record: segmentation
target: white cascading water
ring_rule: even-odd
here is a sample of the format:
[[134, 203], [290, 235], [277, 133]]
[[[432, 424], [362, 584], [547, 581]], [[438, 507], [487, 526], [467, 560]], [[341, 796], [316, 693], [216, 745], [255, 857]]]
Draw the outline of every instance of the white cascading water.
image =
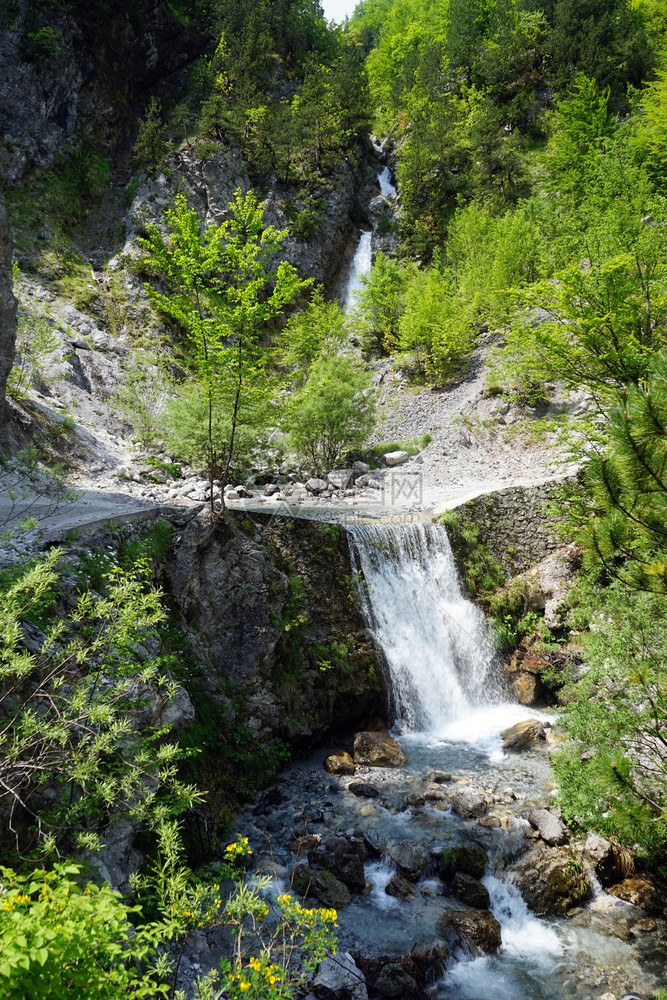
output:
[[498, 699], [492, 672], [494, 649], [481, 611], [463, 596], [446, 529], [426, 522], [397, 524], [357, 525], [348, 527], [355, 566], [363, 576], [362, 597], [367, 618], [383, 650], [390, 674], [392, 710], [397, 728], [404, 732], [439, 732], [457, 720], [469, 717], [476, 707]]
[[372, 237], [372, 231], [362, 231], [359, 242], [350, 267], [350, 271], [341, 298], [341, 309], [348, 314], [354, 306], [355, 298], [362, 286], [362, 276], [369, 274], [371, 269], [372, 257], [371, 241]]
[[386, 198], [395, 198], [397, 193], [396, 189], [391, 179], [391, 173], [388, 167], [385, 166], [378, 175], [378, 181], [380, 186], [381, 194]]

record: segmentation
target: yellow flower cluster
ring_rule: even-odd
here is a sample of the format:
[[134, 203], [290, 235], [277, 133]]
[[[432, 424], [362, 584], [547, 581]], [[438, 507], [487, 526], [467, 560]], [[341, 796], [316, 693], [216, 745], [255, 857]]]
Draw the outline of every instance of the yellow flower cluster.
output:
[[[283, 970], [279, 965], [273, 964], [263, 965], [259, 958], [251, 957], [248, 962], [249, 969], [255, 974], [255, 985], [258, 985], [256, 977], [261, 976], [260, 981], [272, 987], [278, 983], [283, 974]], [[245, 973], [240, 972], [232, 974], [232, 978], [238, 982], [240, 991], [244, 993], [251, 989], [253, 983], [247, 978]]]
[[225, 847], [225, 855], [230, 860], [234, 860], [239, 857], [246, 856], [252, 854], [252, 850], [249, 846], [247, 837], [238, 838], [236, 842], [229, 844]]
[[19, 904], [30, 902], [31, 897], [27, 894], [13, 893], [11, 895], [7, 896], [3, 899], [2, 909], [6, 912], [12, 912]]

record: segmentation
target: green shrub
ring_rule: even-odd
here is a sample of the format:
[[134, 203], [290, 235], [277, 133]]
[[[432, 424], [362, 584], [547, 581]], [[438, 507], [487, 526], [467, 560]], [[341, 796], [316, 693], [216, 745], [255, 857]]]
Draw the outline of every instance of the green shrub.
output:
[[0, 909], [0, 992], [13, 1000], [35, 1000], [39, 998], [84, 997], [88, 1000], [125, 1000], [129, 997], [167, 996], [168, 988], [156, 973], [157, 950], [173, 929], [168, 923], [135, 926], [140, 913], [140, 907], [125, 905], [119, 894], [105, 885], [100, 887], [91, 882], [84, 886], [76, 881], [81, 869], [73, 864], [57, 864], [52, 871], [36, 869], [27, 875], [20, 875], [8, 868], [0, 867], [3, 903]]
[[286, 402], [283, 413], [283, 425], [289, 433], [292, 446], [309, 464], [313, 471], [327, 472], [338, 465], [346, 452], [360, 447], [370, 432], [375, 418], [375, 402], [370, 374], [348, 356], [321, 356], [313, 364], [303, 387], [295, 392]]

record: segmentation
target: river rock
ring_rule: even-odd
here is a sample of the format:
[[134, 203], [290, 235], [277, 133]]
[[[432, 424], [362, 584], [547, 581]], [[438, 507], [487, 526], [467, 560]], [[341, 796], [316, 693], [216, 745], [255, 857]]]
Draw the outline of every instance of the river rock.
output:
[[464, 786], [450, 796], [450, 802], [452, 810], [463, 819], [476, 818], [484, 813], [488, 807], [485, 798], [476, 790], [468, 786]]
[[407, 758], [403, 753], [399, 745], [385, 730], [384, 732], [360, 732], [355, 735], [354, 744], [354, 763], [360, 765], [382, 767], [397, 767], [407, 763]]
[[365, 846], [370, 855], [378, 856], [385, 852], [386, 844], [386, 839], [376, 830], [365, 830], [362, 835]]
[[566, 847], [551, 847], [546, 844], [541, 843], [522, 858], [511, 870], [514, 882], [531, 909], [542, 915], [562, 914], [585, 901], [590, 893], [590, 882], [581, 860], [577, 853]]
[[352, 470], [353, 476], [356, 478], [363, 475], [367, 475], [370, 471], [370, 467], [367, 463], [358, 460], [353, 463]]
[[528, 706], [535, 704], [540, 698], [542, 694], [542, 686], [537, 677], [533, 673], [523, 672], [518, 675], [511, 685], [511, 690], [519, 703]]
[[350, 485], [353, 474], [352, 469], [336, 469], [328, 473], [327, 477], [327, 481], [337, 489], [345, 490]]
[[448, 881], [453, 879], [457, 872], [462, 872], [477, 878], [482, 878], [486, 872], [488, 860], [486, 852], [480, 845], [473, 843], [467, 843], [444, 849], [438, 859], [438, 869], [440, 877]]
[[625, 901], [643, 910], [647, 913], [657, 915], [663, 912], [666, 902], [665, 895], [647, 874], [634, 874], [608, 889], [609, 894]]
[[406, 971], [399, 962], [386, 964], [375, 981], [374, 987], [379, 994], [389, 1000], [399, 1000], [417, 993], [418, 987], [417, 981]]
[[479, 909], [461, 910], [449, 909], [444, 912], [437, 921], [437, 928], [444, 938], [465, 943], [475, 953], [480, 954], [484, 953], [491, 954], [498, 952], [501, 945], [501, 931], [500, 924], [487, 909]]
[[452, 773], [441, 770], [433, 770], [427, 775], [426, 780], [428, 784], [439, 784], [451, 781], [452, 777]]
[[490, 905], [490, 898], [488, 890], [484, 884], [476, 878], [463, 872], [457, 872], [454, 877], [452, 887], [453, 895], [462, 902], [476, 909], [488, 909]]
[[347, 886], [329, 871], [320, 871], [305, 865], [298, 865], [292, 872], [291, 884], [294, 891], [305, 898], [314, 898], [318, 900], [326, 907], [339, 909], [349, 904], [351, 900], [351, 896]]
[[385, 453], [384, 458], [386, 465], [391, 467], [399, 465], [407, 461], [410, 457], [408, 452], [399, 450], [399, 451]]
[[334, 958], [326, 958], [321, 964], [312, 985], [310, 997], [314, 1000], [368, 1000], [368, 994], [365, 979], [349, 952], [338, 952]]
[[518, 723], [502, 732], [503, 748], [505, 750], [521, 751], [526, 749], [534, 742], [539, 739], [544, 739], [545, 733], [543, 724], [538, 719], [530, 719]]
[[305, 487], [308, 492], [315, 495], [319, 495], [327, 490], [327, 484], [324, 480], [317, 478], [310, 478], [305, 482]]
[[360, 857], [346, 838], [329, 834], [319, 843], [308, 851], [308, 862], [311, 867], [329, 872], [342, 882], [353, 892], [363, 892], [366, 882], [362, 861]]
[[379, 792], [377, 788], [369, 783], [361, 782], [353, 782], [348, 786], [348, 790], [358, 797], [375, 798], [379, 797]]
[[398, 873], [394, 873], [389, 880], [385, 887], [386, 894], [397, 898], [404, 899], [413, 895], [416, 891], [414, 884], [402, 875]]
[[389, 848], [388, 853], [403, 876], [411, 881], [415, 882], [425, 874], [429, 863], [429, 855], [426, 845], [422, 842], [407, 841], [393, 845]]
[[567, 839], [567, 831], [561, 820], [550, 811], [546, 809], [537, 809], [530, 812], [528, 816], [528, 821], [546, 843], [555, 846], [565, 843]]
[[354, 761], [349, 753], [345, 751], [329, 755], [326, 759], [324, 763], [325, 770], [329, 773], [335, 775], [353, 775], [355, 771]]
[[612, 843], [594, 832], [589, 832], [583, 850], [585, 855], [593, 865], [597, 875], [603, 885], [607, 886], [616, 883], [633, 874], [634, 870], [634, 860], [630, 850]]
[[264, 493], [265, 496], [272, 496], [281, 492], [281, 488], [277, 484], [271, 483], [265, 486]]

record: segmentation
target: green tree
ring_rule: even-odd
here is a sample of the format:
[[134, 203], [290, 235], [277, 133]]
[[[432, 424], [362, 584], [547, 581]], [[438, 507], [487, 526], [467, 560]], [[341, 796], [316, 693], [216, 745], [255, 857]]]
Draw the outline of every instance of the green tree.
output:
[[384, 353], [394, 349], [398, 342], [399, 319], [404, 309], [404, 300], [405, 292], [414, 268], [410, 266], [403, 265], [379, 251], [369, 275], [362, 275], [362, 287], [357, 296], [355, 308], [352, 317], [352, 329], [359, 334], [365, 351]]
[[213, 488], [217, 465], [213, 430], [215, 409], [225, 410], [229, 420], [229, 437], [221, 471], [224, 509], [224, 490], [237, 446], [237, 432], [243, 407], [258, 404], [269, 392], [267, 369], [269, 354], [265, 346], [269, 325], [310, 282], [300, 280], [294, 268], [286, 262], [274, 263], [287, 233], [263, 225], [261, 207], [252, 191], [245, 195], [239, 189], [230, 207], [231, 219], [203, 230], [195, 211], [188, 206], [184, 196], [177, 196], [175, 206], [166, 211], [167, 238], [155, 225], [148, 226], [148, 236], [140, 241], [147, 265], [165, 280], [172, 290], [167, 294], [147, 284], [147, 293], [160, 309], [180, 324], [189, 337], [194, 376], [205, 393], [211, 513], [214, 509]]
[[153, 95], [148, 104], [144, 116], [140, 121], [136, 140], [133, 149], [133, 154], [136, 165], [151, 173], [160, 168], [171, 149], [168, 126], [163, 122], [161, 106], [157, 98]]
[[[86, 849], [97, 847], [99, 827], [110, 812], [127, 811], [142, 821], [154, 818], [172, 806], [177, 813], [200, 799], [197, 792], [177, 779], [178, 748], [172, 743], [156, 744], [157, 728], [149, 726], [140, 735], [136, 714], [136, 703], [158, 697], [165, 703], [174, 695], [175, 685], [161, 671], [157, 658], [140, 664], [136, 647], [154, 635], [165, 616], [158, 591], [148, 588], [140, 571], [126, 572], [111, 567], [104, 597], [90, 592], [79, 595], [74, 611], [53, 621], [48, 614], [57, 597], [59, 550], [54, 550], [41, 562], [16, 571], [6, 571], [0, 610], [0, 780], [9, 810], [9, 831], [19, 852], [31, 844], [48, 853], [61, 852], [64, 843]], [[23, 645], [24, 629], [34, 636], [36, 621], [40, 625], [30, 649]], [[29, 817], [30, 833], [25, 830], [24, 817]]]
[[608, 443], [588, 463], [584, 484], [588, 501], [581, 537], [591, 563], [602, 563], [608, 575], [617, 577], [636, 588], [667, 594], [667, 352], [663, 351], [653, 361], [646, 385], [629, 386], [623, 390], [621, 402], [609, 411], [605, 435]]
[[589, 168], [604, 140], [613, 137], [615, 130], [615, 121], [609, 111], [609, 88], [599, 92], [595, 79], [591, 79], [582, 73], [577, 73], [571, 93], [561, 98], [550, 118], [551, 137], [547, 153], [547, 165], [551, 168], [552, 178], [551, 183], [559, 191], [577, 196], [581, 195], [589, 182]]
[[564, 740], [554, 759], [564, 819], [584, 829], [597, 828], [602, 834], [632, 845], [638, 844], [655, 862], [664, 858], [667, 847], [667, 741], [664, 734], [667, 715], [667, 599], [661, 595], [632, 592], [620, 581], [604, 588], [591, 575], [579, 582], [569, 599], [572, 608], [567, 622], [578, 636], [578, 651], [586, 667], [567, 683], [566, 707], [558, 714]]
[[296, 313], [289, 320], [277, 343], [278, 354], [281, 364], [290, 370], [293, 383], [298, 385], [304, 381], [313, 362], [320, 353], [338, 353], [347, 334], [344, 317], [339, 307], [334, 303], [325, 302], [322, 289], [317, 289], [307, 308]]
[[375, 408], [371, 376], [352, 358], [345, 355], [332, 356], [325, 353], [314, 361], [303, 387], [295, 391], [285, 403], [282, 422], [296, 451], [306, 459], [314, 472], [325, 473], [338, 465], [347, 451], [361, 447], [374, 424]]

